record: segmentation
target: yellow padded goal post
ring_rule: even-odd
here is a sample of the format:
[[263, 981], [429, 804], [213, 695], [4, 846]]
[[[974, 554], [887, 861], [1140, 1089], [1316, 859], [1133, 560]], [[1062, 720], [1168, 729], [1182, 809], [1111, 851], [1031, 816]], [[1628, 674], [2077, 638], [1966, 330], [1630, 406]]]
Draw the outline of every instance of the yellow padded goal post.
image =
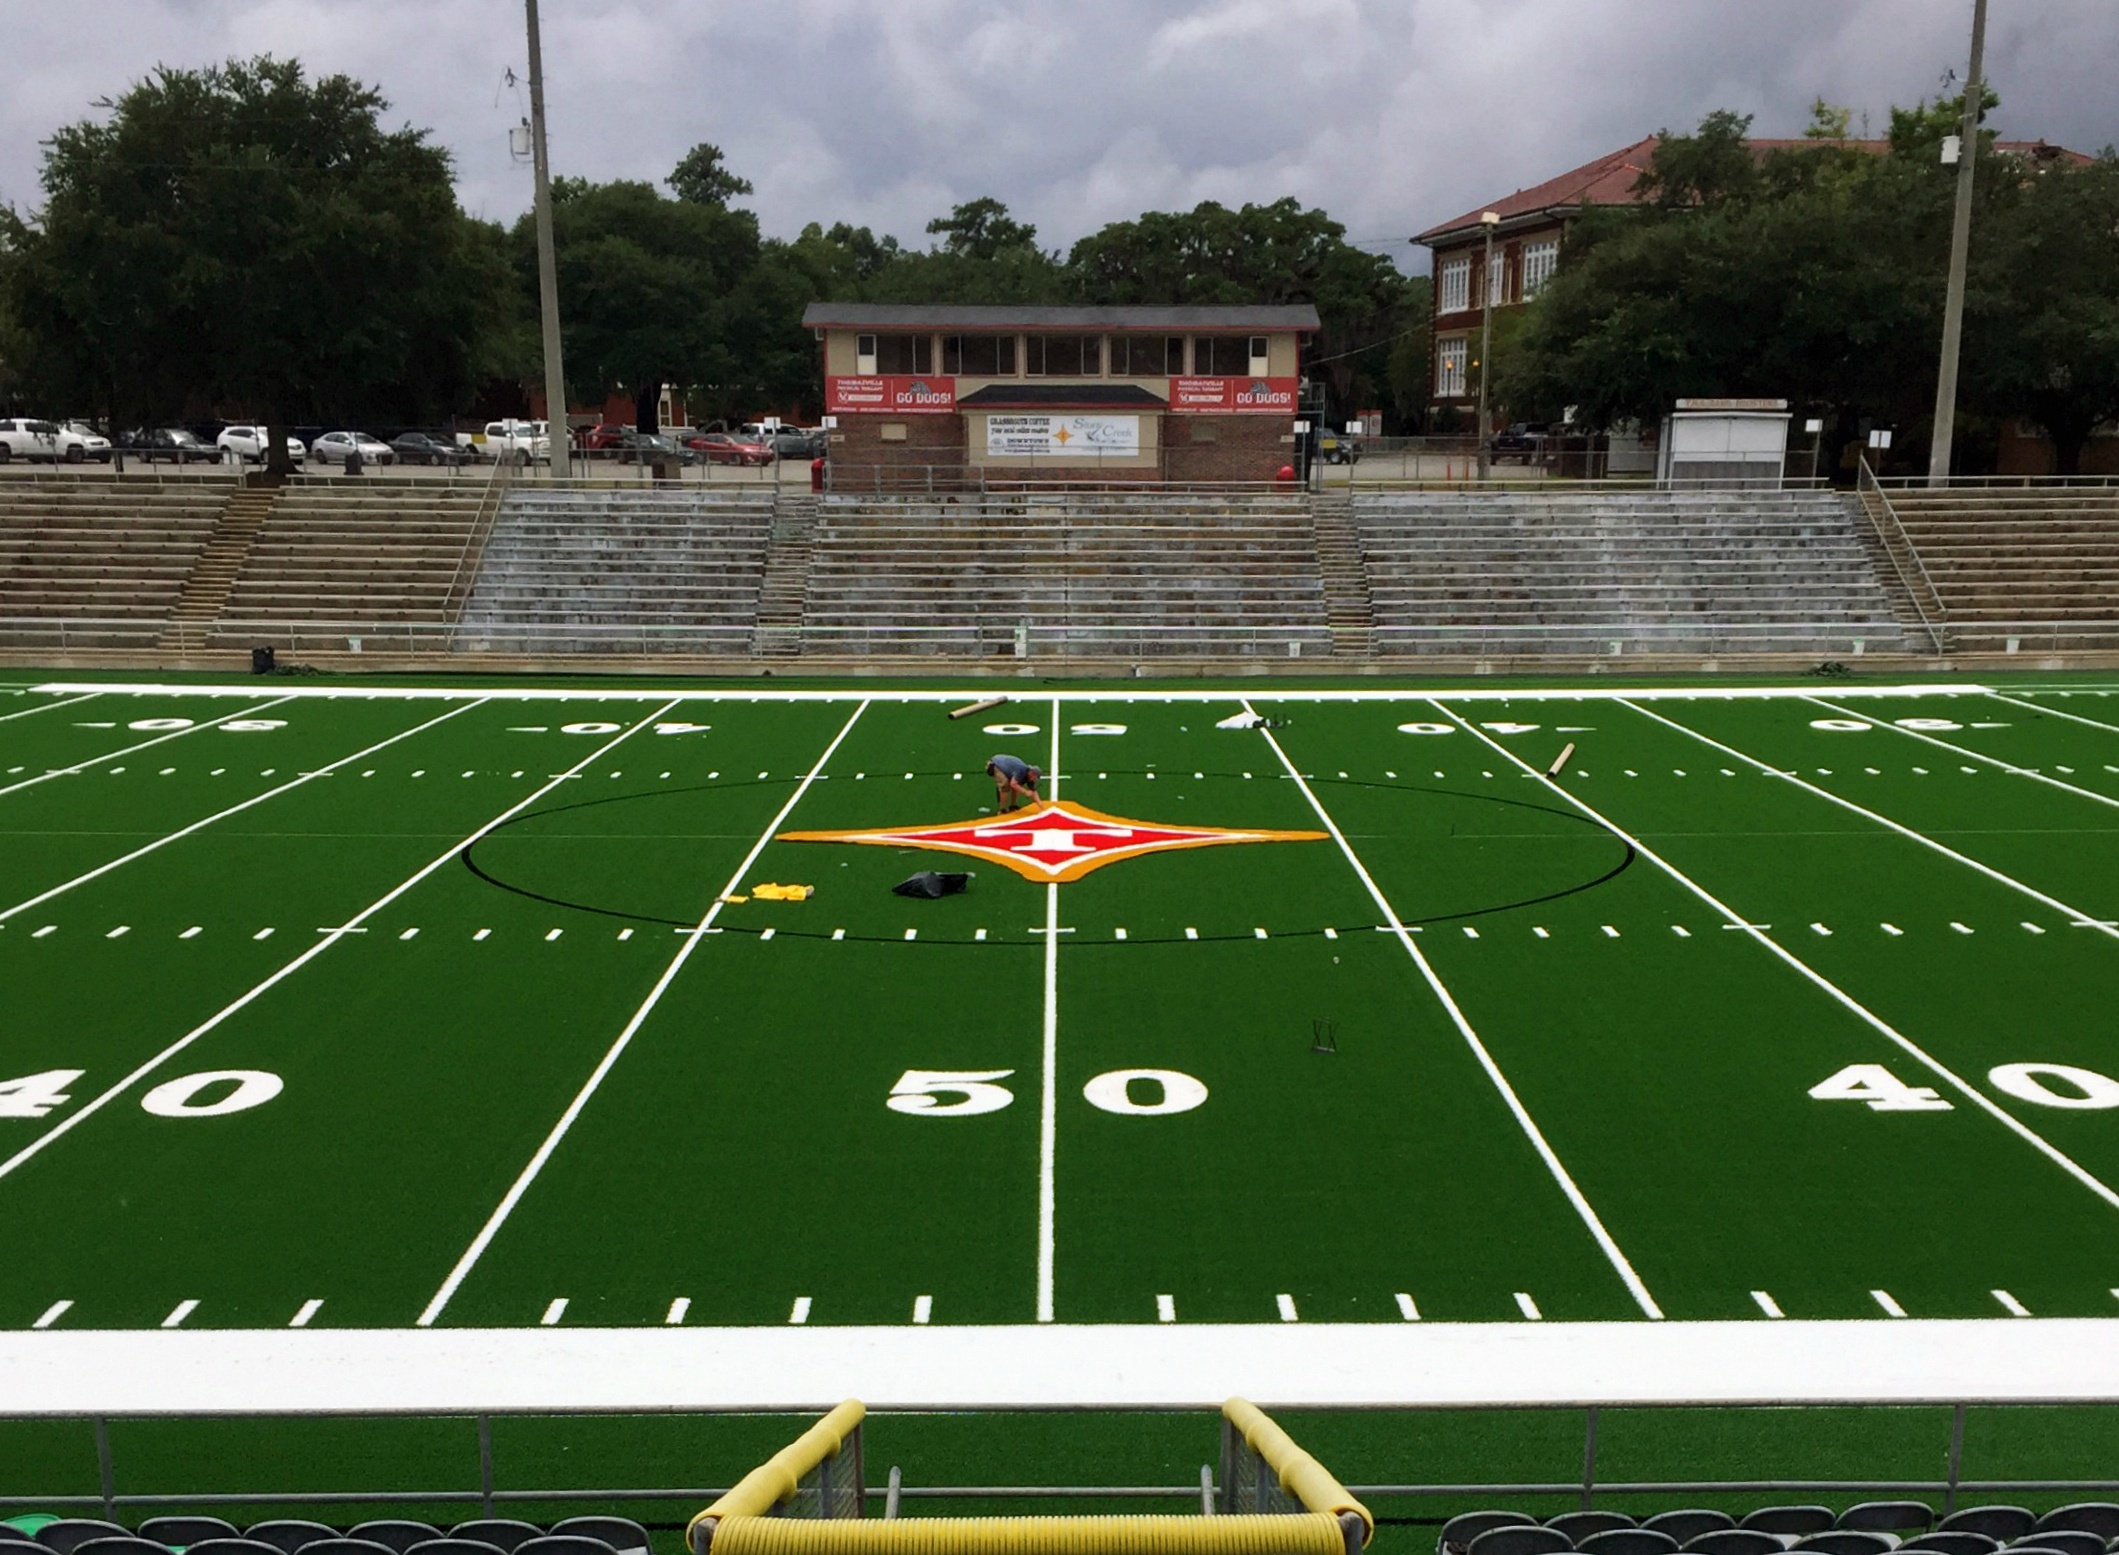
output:
[[[1222, 1409], [1227, 1426], [1274, 1476], [1287, 1500], [1303, 1510], [1230, 1515], [1130, 1515], [867, 1518], [859, 1466], [859, 1430], [866, 1411], [858, 1400], [842, 1403], [690, 1521], [686, 1542], [695, 1555], [1357, 1555], [1373, 1533], [1373, 1518], [1342, 1484], [1255, 1405], [1233, 1398]], [[838, 1494], [809, 1496], [817, 1516], [787, 1515], [797, 1497], [821, 1477], [837, 1481]]]

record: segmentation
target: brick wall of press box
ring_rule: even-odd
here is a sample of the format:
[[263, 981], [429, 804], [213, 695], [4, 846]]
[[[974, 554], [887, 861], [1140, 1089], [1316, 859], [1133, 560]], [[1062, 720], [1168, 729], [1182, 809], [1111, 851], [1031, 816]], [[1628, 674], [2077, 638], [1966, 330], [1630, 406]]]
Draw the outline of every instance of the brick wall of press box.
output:
[[[1268, 482], [1295, 457], [1290, 419], [1275, 415], [1164, 414], [1160, 418], [1161, 470], [1068, 469], [1064, 464], [987, 464], [984, 469], [988, 480], [1140, 479], [1179, 482]], [[841, 414], [829, 448], [838, 484], [849, 490], [868, 482], [875, 471], [922, 477], [929, 466], [937, 476], [969, 466], [965, 417], [957, 414], [901, 416]]]

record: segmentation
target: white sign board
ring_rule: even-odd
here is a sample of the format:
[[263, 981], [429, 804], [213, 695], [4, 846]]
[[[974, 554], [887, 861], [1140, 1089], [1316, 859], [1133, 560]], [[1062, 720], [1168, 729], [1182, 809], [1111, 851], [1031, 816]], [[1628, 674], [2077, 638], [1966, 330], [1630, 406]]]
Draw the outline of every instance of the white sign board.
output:
[[986, 416], [986, 452], [988, 456], [1050, 456], [1069, 455], [1078, 457], [1137, 456], [1141, 453], [1139, 417], [1131, 415], [1063, 414], [993, 414]]

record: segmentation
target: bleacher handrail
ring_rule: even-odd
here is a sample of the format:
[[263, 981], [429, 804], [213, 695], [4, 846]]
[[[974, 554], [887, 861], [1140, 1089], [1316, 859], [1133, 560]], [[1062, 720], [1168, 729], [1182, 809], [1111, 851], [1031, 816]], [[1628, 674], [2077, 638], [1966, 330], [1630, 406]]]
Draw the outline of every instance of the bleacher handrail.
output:
[[[1948, 651], [1942, 625], [1947, 612], [1933, 581], [1887, 493], [1878, 482], [1864, 451], [1858, 458], [1859, 506], [1902, 584], [1938, 656]], [[1917, 588], [1898, 557], [1902, 548], [1921, 579]], [[1872, 509], [1869, 498], [1876, 503]]]

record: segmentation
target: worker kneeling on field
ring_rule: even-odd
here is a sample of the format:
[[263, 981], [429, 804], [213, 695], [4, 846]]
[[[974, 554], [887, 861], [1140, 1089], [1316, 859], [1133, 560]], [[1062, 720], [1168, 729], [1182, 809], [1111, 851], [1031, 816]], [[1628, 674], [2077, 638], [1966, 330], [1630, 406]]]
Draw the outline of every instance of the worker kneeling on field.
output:
[[997, 754], [990, 760], [984, 770], [996, 783], [996, 805], [1003, 814], [1017, 809], [1021, 801], [1038, 802], [1040, 798], [1038, 791], [1041, 775], [1038, 769], [1011, 755]]

